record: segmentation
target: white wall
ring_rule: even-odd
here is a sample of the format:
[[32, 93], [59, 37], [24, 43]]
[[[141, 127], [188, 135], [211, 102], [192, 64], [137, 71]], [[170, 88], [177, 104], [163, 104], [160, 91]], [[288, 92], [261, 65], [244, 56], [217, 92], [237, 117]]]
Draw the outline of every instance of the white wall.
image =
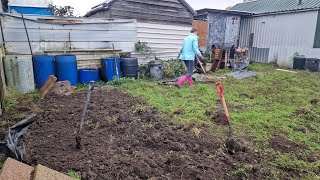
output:
[[[167, 60], [173, 58], [177, 58], [184, 38], [190, 33], [192, 26], [179, 26], [155, 24], [137, 22], [137, 26], [138, 40], [143, 42], [147, 42], [155, 53], [156, 53], [157, 57], [163, 60]], [[150, 61], [150, 59], [147, 59], [139, 55], [135, 55], [139, 58], [139, 63], [146, 63]]]
[[255, 52], [255, 59], [251, 59], [260, 62], [276, 62], [282, 66], [291, 68], [293, 63], [293, 56], [295, 52], [302, 54], [309, 58], [320, 58], [320, 48], [313, 48], [317, 19], [318, 15], [318, 11], [310, 11], [308, 12], [303, 12], [286, 14], [262, 16], [246, 18], [243, 18], [241, 22], [240, 35], [240, 46], [245, 47], [249, 47], [249, 37], [250, 33], [254, 33], [253, 47], [260, 50]]
[[9, 6], [20, 6], [37, 7], [48, 7], [48, 6], [53, 4], [53, 0], [9, 0]]

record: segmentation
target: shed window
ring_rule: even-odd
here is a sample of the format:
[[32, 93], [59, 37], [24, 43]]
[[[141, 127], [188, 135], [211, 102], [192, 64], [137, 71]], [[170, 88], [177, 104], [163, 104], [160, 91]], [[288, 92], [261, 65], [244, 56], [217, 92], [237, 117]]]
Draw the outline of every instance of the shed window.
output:
[[318, 11], [318, 17], [316, 27], [315, 37], [314, 42], [314, 46], [312, 47], [316, 48], [320, 48], [320, 11]]

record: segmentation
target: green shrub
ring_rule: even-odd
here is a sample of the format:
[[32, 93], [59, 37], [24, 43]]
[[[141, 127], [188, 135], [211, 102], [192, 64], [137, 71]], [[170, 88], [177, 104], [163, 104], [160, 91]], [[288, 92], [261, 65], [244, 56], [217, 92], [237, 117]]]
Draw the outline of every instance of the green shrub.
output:
[[142, 79], [147, 79], [151, 77], [150, 73], [150, 69], [149, 64], [142, 64], [144, 65], [139, 65], [139, 78]]
[[184, 61], [173, 59], [169, 59], [171, 60], [165, 61], [163, 63], [163, 78], [175, 78], [180, 76], [186, 73], [187, 71], [187, 70], [183, 62]]

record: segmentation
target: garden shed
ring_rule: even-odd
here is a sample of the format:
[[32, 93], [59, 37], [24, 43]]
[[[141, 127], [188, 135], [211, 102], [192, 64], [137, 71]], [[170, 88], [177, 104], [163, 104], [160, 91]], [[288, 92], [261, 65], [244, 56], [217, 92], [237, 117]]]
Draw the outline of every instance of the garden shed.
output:
[[231, 10], [238, 11], [244, 11], [253, 13], [253, 15], [241, 19], [240, 36], [240, 46], [249, 47], [249, 56], [250, 60], [265, 63], [275, 62], [281, 66], [292, 68], [293, 62], [293, 58], [295, 54], [304, 55], [308, 58], [319, 58], [320, 56], [320, 5], [320, 1], [310, 0], [259, 0], [251, 2], [240, 3], [231, 8]]
[[[157, 57], [163, 60], [166, 60], [177, 57], [184, 37], [188, 35], [192, 26], [192, 20], [195, 12], [187, 2], [183, 0], [163, 0], [155, 1], [133, 0], [108, 0], [92, 8], [93, 9], [86, 14], [86, 17], [123, 19], [137, 19], [137, 33], [139, 41], [148, 43]], [[145, 63], [153, 59], [139, 56], [140, 63]]]
[[200, 45], [201, 49], [208, 52], [213, 45], [218, 46], [222, 46], [223, 43], [225, 48], [229, 48], [233, 46], [238, 46], [240, 26], [241, 17], [249, 15], [249, 13], [237, 11], [222, 10], [212, 9], [202, 9], [197, 11], [197, 15], [194, 16], [193, 26], [198, 28], [200, 33]]

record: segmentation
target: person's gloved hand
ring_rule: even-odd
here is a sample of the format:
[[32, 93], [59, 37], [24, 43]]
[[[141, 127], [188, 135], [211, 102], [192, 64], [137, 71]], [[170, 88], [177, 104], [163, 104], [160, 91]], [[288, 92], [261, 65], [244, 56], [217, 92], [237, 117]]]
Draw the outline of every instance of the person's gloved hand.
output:
[[202, 61], [205, 59], [202, 55], [198, 57], [200, 58], [199, 59]]

